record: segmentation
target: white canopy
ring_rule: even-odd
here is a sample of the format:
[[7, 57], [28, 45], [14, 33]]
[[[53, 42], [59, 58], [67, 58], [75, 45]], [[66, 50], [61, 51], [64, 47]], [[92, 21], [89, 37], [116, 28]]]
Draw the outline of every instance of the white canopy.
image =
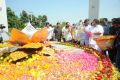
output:
[[32, 26], [30, 22], [29, 21], [26, 25], [26, 27], [21, 31], [30, 37], [32, 37], [32, 36], [37, 30]]

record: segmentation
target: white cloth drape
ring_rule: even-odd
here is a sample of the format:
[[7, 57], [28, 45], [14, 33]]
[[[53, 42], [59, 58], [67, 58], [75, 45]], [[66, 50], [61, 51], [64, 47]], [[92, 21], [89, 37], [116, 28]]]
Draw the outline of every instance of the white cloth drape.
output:
[[26, 27], [21, 31], [30, 37], [34, 36], [33, 35], [37, 30], [32, 26], [30, 22], [26, 24]]

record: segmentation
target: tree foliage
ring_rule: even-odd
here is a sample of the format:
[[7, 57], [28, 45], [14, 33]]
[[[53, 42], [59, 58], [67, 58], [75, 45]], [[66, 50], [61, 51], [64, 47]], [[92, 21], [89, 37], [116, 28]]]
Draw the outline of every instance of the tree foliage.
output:
[[29, 16], [26, 11], [23, 10], [21, 14], [20, 13], [20, 17], [21, 21], [25, 23], [29, 21]]
[[[33, 25], [39, 28], [44, 26], [47, 21], [47, 16], [45, 15], [40, 15], [36, 16], [33, 14], [28, 14], [27, 11], [23, 10], [20, 14], [20, 15], [17, 16], [13, 10], [12, 12], [12, 9], [8, 7], [7, 10], [8, 24], [9, 28], [13, 28], [14, 27], [15, 28], [22, 29], [26, 26], [24, 24], [29, 21], [33, 24], [35, 24]], [[18, 18], [18, 16], [19, 16], [19, 17]]]
[[10, 10], [12, 9], [8, 7], [7, 9], [7, 13], [8, 23], [8, 27], [11, 28], [16, 28], [20, 29], [24, 27], [24, 23], [16, 16], [18, 15], [15, 15], [14, 11]]

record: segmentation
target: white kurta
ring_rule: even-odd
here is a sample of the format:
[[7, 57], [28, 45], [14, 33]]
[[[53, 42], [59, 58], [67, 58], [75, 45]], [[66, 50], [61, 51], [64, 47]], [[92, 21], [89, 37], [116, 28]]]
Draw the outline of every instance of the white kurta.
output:
[[89, 41], [88, 35], [87, 34], [90, 30], [91, 26], [89, 25], [87, 26], [82, 27], [84, 28], [82, 32], [80, 38], [81, 36], [81, 39], [80, 44], [82, 45], [86, 44], [84, 45], [88, 45]]
[[72, 36], [68, 29], [67, 30], [64, 26], [62, 30], [63, 34], [63, 38], [64, 37], [66, 41], [68, 41], [72, 40]]
[[[90, 33], [91, 31], [92, 35], [89, 39], [89, 46], [99, 51], [101, 51], [101, 50], [94, 39], [95, 38], [100, 38], [98, 37], [103, 36], [104, 31], [102, 26], [100, 25], [98, 25], [95, 27], [92, 26], [90, 29]], [[102, 34], [98, 35], [93, 34], [97, 32], [100, 32]]]
[[47, 27], [48, 35], [48, 39], [47, 37], [48, 40], [52, 39], [53, 35], [54, 28], [50, 27], [48, 29]]

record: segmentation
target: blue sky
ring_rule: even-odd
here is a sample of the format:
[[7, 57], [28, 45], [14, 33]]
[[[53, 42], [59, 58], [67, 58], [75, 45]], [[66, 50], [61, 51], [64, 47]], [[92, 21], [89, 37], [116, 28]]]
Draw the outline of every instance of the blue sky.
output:
[[[72, 23], [76, 23], [77, 22], [81, 19], [89, 18], [88, 17], [89, 1], [90, 0], [6, 0], [6, 2], [7, 6], [12, 8], [13, 12], [14, 10], [16, 14], [19, 15], [22, 10], [26, 10], [27, 12], [31, 12], [35, 15], [37, 16], [38, 15], [44, 15], [44, 14], [48, 16], [48, 20], [49, 22], [54, 24], [58, 21], [68, 21]], [[120, 17], [120, 0], [100, 0], [100, 13], [99, 17], [101, 18], [102, 17], [106, 17], [110, 19], [116, 17]]]

